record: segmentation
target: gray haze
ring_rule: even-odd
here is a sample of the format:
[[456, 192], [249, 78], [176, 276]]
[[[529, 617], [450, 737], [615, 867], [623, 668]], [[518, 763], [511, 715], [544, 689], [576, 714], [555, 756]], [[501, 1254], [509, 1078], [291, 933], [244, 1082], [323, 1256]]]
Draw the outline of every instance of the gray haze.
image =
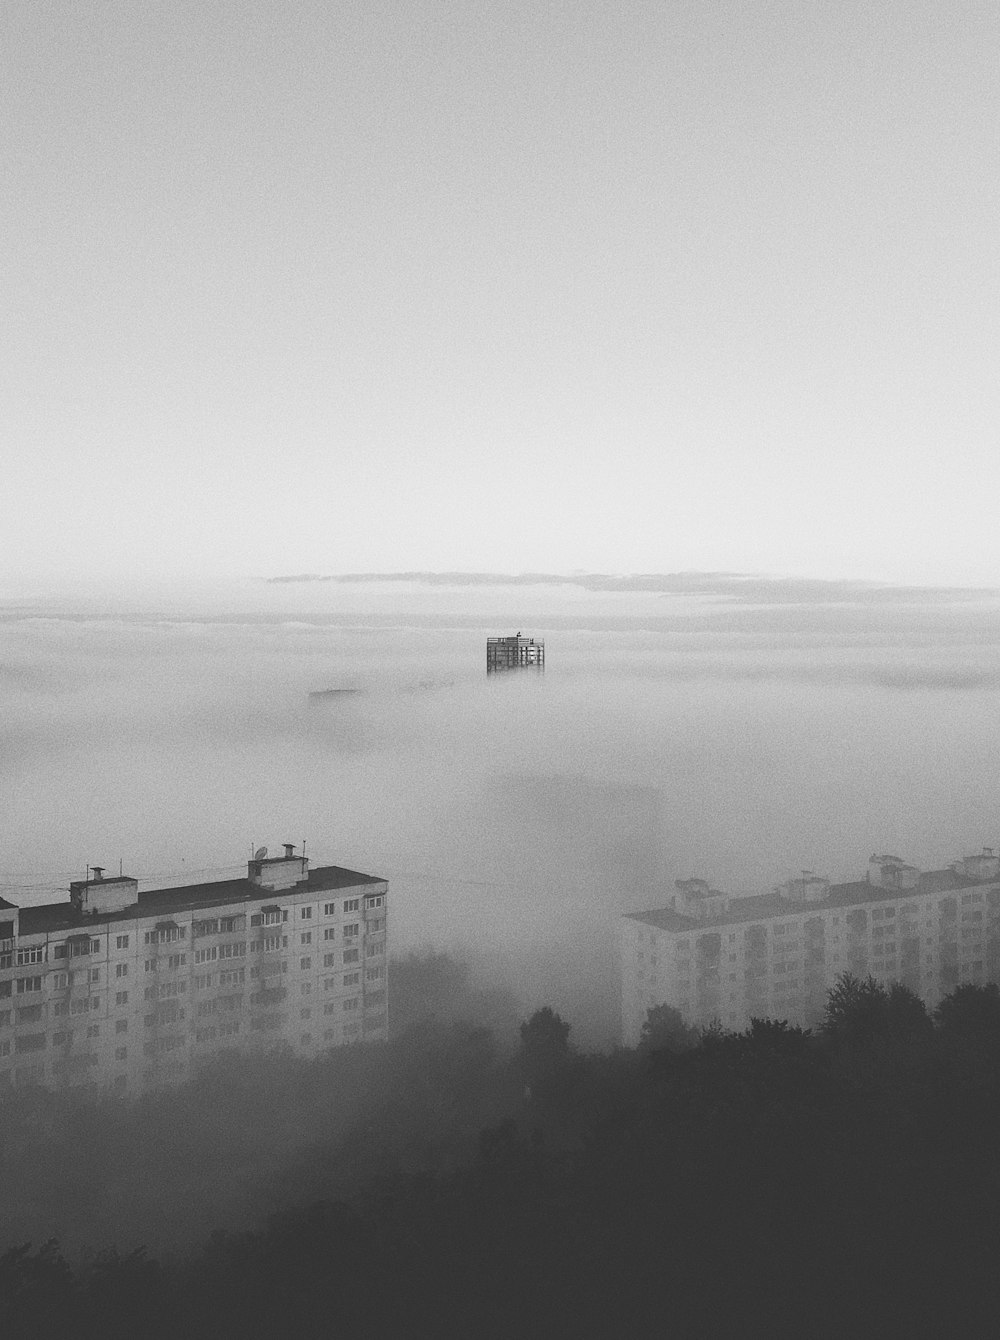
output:
[[0, 492], [15, 499], [0, 530], [0, 568], [30, 577], [165, 575], [495, 568], [502, 534], [521, 566], [645, 571], [687, 566], [984, 584], [996, 580], [995, 541], [978, 504], [1000, 486], [996, 448], [998, 6], [974, 0], [420, 0], [5, 0], [0, 16], [1, 284]]
[[[462, 947], [490, 977], [512, 982], [527, 1007], [551, 1002], [575, 1021], [581, 1038], [609, 1042], [617, 1034], [614, 923], [621, 909], [657, 906], [667, 881], [698, 873], [733, 891], [761, 890], [806, 866], [841, 880], [859, 875], [872, 849], [894, 850], [920, 866], [937, 865], [998, 838], [994, 775], [1000, 739], [1000, 598], [990, 592], [890, 591], [883, 600], [847, 587], [836, 594], [764, 582], [733, 592], [733, 578], [690, 575], [683, 593], [555, 585], [440, 585], [425, 581], [251, 584], [212, 591], [8, 600], [0, 616], [0, 885], [15, 901], [49, 901], [90, 863], [117, 864], [156, 882], [233, 873], [255, 843], [307, 840], [310, 855], [389, 878], [393, 952], [431, 945]], [[547, 639], [547, 674], [485, 682], [484, 636], [519, 628]], [[334, 686], [359, 689], [335, 703], [310, 707], [307, 693]]]

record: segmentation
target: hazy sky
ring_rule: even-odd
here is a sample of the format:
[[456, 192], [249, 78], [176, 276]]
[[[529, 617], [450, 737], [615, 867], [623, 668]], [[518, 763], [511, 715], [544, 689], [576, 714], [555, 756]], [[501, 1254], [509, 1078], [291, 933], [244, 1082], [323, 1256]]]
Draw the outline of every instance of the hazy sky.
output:
[[3, 146], [0, 446], [0, 565], [13, 574], [258, 573], [418, 568], [655, 570], [729, 568], [930, 581], [994, 581], [992, 506], [998, 487], [998, 6], [983, 0], [182, 0], [5, 0], [0, 11], [0, 122]]

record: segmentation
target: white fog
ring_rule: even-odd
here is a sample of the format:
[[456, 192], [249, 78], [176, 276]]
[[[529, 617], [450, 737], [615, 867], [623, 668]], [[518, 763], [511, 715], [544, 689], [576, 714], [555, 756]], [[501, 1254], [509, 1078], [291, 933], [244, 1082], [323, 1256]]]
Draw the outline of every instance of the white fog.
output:
[[[655, 907], [673, 879], [699, 874], [736, 893], [763, 890], [806, 867], [842, 880], [858, 877], [872, 849], [894, 850], [924, 868], [996, 840], [995, 763], [1000, 736], [1000, 597], [984, 593], [738, 582], [708, 576], [671, 591], [588, 590], [584, 585], [443, 585], [424, 582], [251, 582], [208, 590], [11, 595], [0, 628], [2, 894], [18, 902], [51, 901], [91, 864], [118, 865], [153, 884], [234, 874], [255, 844], [305, 841], [309, 857], [377, 874], [391, 881], [393, 953], [426, 946], [461, 947], [489, 978], [511, 982], [527, 1008], [549, 1002], [573, 1017], [580, 1037], [606, 1045], [618, 1037], [614, 925], [621, 910]], [[486, 682], [485, 637], [519, 628], [547, 641], [546, 674]], [[332, 687], [358, 690], [316, 705], [307, 695]]]

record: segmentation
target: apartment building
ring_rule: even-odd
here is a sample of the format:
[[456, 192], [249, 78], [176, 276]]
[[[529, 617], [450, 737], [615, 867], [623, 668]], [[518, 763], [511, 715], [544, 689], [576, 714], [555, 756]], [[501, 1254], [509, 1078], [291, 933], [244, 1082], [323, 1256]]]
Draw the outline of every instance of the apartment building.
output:
[[623, 1037], [627, 1045], [636, 1045], [649, 1007], [663, 1003], [677, 1008], [689, 1023], [704, 1026], [717, 1018], [726, 1028], [743, 1029], [754, 1016], [786, 1019], [794, 1025], [815, 1026], [822, 1018], [828, 991], [843, 971], [907, 985], [931, 1008], [959, 984], [1000, 981], [1000, 855], [986, 847], [980, 854], [959, 859], [944, 869], [923, 872], [894, 855], [872, 855], [865, 878], [837, 885], [808, 871], [763, 895], [733, 897], [698, 879], [678, 880], [668, 906], [624, 916], [621, 937]]
[[277, 858], [260, 849], [249, 863], [247, 878], [139, 892], [135, 878], [106, 876], [101, 866], [71, 885], [69, 902], [22, 908], [0, 899], [0, 1087], [33, 1083], [60, 1085], [88, 1084], [133, 1094], [188, 1078], [202, 1061], [225, 1049], [254, 1050], [286, 1045], [305, 1058], [350, 1042], [385, 1039], [387, 1024], [387, 883], [376, 877], [334, 866], [312, 869], [290, 843]]
[[544, 671], [545, 649], [545, 641], [523, 636], [519, 630], [515, 635], [500, 637], [488, 637], [487, 642], [486, 670], [488, 675], [510, 670], [525, 669]]

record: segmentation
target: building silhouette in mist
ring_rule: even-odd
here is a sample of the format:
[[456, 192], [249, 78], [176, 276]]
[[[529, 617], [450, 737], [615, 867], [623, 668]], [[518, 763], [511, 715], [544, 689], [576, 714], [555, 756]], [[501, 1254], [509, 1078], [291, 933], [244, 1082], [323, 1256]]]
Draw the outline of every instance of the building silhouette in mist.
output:
[[540, 672], [544, 671], [545, 651], [544, 641], [524, 636], [519, 630], [515, 635], [503, 637], [487, 637], [486, 666], [487, 674], [523, 669], [533, 669]]
[[922, 872], [893, 855], [872, 855], [864, 880], [836, 885], [808, 871], [762, 896], [732, 897], [698, 879], [678, 880], [667, 907], [626, 914], [622, 922], [622, 1001], [624, 1041], [636, 1044], [649, 1007], [664, 1004], [677, 1008], [688, 1023], [704, 1026], [717, 1019], [727, 1028], [743, 1029], [752, 1017], [781, 1018], [801, 1027], [820, 1024], [829, 990], [844, 971], [908, 986], [931, 1008], [959, 984], [1000, 981], [1000, 855], [988, 847], [981, 854], [960, 859], [946, 869]]
[[22, 908], [0, 899], [0, 1087], [33, 1083], [61, 1085], [91, 1084], [133, 1094], [188, 1078], [200, 1062], [225, 1049], [250, 1050], [286, 1046], [305, 1058], [347, 1042], [385, 1039], [387, 1023], [387, 883], [376, 877], [334, 866], [314, 869], [287, 844], [281, 857], [269, 857], [262, 848], [249, 863], [247, 878], [139, 892], [137, 880], [124, 876], [106, 878], [100, 866], [70, 887], [70, 902]]

